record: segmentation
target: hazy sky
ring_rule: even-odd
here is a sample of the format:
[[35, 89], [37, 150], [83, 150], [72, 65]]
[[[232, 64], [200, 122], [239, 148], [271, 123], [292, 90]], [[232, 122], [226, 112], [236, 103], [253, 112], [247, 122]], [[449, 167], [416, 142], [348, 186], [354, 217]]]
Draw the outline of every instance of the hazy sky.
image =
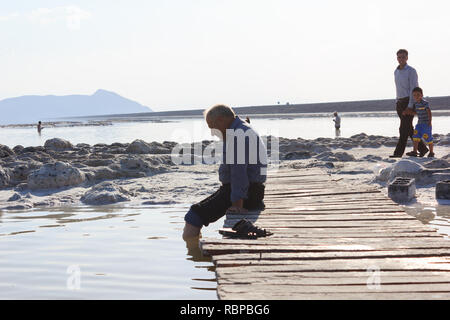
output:
[[285, 103], [295, 103], [394, 98], [393, 70], [396, 66], [395, 51], [404, 47], [410, 51], [410, 64], [418, 70], [420, 84], [428, 96], [450, 95], [449, 79], [450, 69], [450, 4], [448, 0], [369, 1], [231, 0], [97, 0], [93, 1], [37, 0], [0, 2], [0, 99], [28, 94], [91, 94], [99, 88], [113, 91], [159, 111], [207, 107], [217, 103], [239, 106]]

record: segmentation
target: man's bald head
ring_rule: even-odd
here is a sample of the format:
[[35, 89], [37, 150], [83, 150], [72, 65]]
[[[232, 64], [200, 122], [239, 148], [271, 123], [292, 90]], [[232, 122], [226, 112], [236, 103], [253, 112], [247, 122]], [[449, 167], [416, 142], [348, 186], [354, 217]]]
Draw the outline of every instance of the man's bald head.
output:
[[212, 107], [204, 111], [205, 120], [206, 119], [215, 120], [220, 117], [229, 118], [235, 118], [235, 112], [229, 107], [225, 105], [220, 105], [220, 104]]
[[[204, 111], [204, 116], [209, 128], [213, 130], [214, 129], [220, 131], [223, 137], [225, 137], [226, 130], [230, 127], [236, 116], [235, 112], [229, 107], [225, 105], [216, 105]], [[212, 133], [216, 136], [217, 134]]]

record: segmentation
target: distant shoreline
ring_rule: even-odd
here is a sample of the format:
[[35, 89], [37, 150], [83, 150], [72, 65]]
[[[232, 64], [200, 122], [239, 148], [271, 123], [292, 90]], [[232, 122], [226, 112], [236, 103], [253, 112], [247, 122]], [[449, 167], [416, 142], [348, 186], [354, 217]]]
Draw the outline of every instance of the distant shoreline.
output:
[[[374, 113], [381, 113], [396, 117], [395, 104], [395, 99], [386, 99], [384, 100], [376, 100], [320, 103], [308, 104], [276, 105], [237, 107], [232, 107], [238, 115], [256, 118], [278, 118], [319, 117], [330, 116], [335, 111], [344, 114], [348, 117], [365, 116], [374, 116], [367, 114]], [[137, 113], [111, 114], [90, 116], [63, 117], [42, 119], [44, 126], [46, 123], [48, 127], [93, 126], [111, 125], [114, 122], [164, 122], [178, 119], [195, 118], [199, 118], [203, 117], [203, 109], [195, 109], [193, 110], [185, 110]], [[443, 97], [425, 97], [430, 103], [433, 111], [436, 111], [435, 116], [450, 116], [450, 96]], [[24, 128], [37, 125], [34, 123], [20, 123], [0, 125], [0, 128]]]
[[[385, 99], [383, 100], [371, 100], [359, 101], [337, 102], [316, 103], [306, 104], [295, 104], [252, 106], [238, 107], [232, 106], [235, 111], [238, 115], [245, 115], [274, 117], [274, 116], [315, 113], [332, 113], [336, 111], [340, 113], [359, 112], [395, 112], [395, 99]], [[167, 111], [139, 113], [117, 114], [92, 116], [74, 117], [69, 119], [108, 119], [112, 120], [116, 118], [126, 119], [127, 118], [137, 118], [186, 117], [201, 117], [203, 113], [204, 109], [196, 109], [192, 110], [187, 110]], [[430, 103], [432, 110], [441, 111], [450, 111], [450, 96], [444, 96], [442, 97], [425, 97]]]

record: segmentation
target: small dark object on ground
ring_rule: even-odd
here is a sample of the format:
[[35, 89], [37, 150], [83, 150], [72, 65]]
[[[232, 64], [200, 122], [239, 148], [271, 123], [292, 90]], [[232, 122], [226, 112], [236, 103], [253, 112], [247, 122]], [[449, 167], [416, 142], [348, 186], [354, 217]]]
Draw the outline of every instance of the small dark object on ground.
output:
[[389, 184], [388, 189], [388, 196], [395, 201], [400, 202], [405, 202], [409, 201], [414, 198], [416, 189], [415, 184], [415, 179], [411, 178], [397, 177], [394, 181]]
[[436, 199], [449, 200], [450, 200], [450, 180], [444, 180], [446, 181], [441, 181], [436, 184], [436, 191], [435, 189], [436, 195]]

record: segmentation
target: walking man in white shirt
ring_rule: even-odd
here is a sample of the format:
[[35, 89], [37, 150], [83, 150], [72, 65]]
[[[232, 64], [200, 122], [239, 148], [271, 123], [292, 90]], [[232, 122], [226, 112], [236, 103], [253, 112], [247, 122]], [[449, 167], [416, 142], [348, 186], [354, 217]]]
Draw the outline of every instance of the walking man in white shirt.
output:
[[[404, 49], [400, 49], [397, 53], [397, 60], [399, 64], [394, 73], [396, 88], [396, 95], [397, 99], [396, 106], [397, 113], [400, 119], [399, 138], [394, 154], [389, 157], [400, 158], [403, 156], [406, 146], [408, 138], [409, 136], [413, 140], [412, 136], [414, 131], [413, 124], [413, 116], [404, 112], [408, 108], [412, 108], [414, 101], [412, 96], [412, 92], [415, 87], [418, 87], [418, 78], [416, 70], [407, 64], [408, 58], [408, 51]], [[429, 151], [425, 144], [421, 141], [419, 144], [418, 149], [420, 156], [422, 157]], [[411, 153], [407, 153], [408, 156]]]

